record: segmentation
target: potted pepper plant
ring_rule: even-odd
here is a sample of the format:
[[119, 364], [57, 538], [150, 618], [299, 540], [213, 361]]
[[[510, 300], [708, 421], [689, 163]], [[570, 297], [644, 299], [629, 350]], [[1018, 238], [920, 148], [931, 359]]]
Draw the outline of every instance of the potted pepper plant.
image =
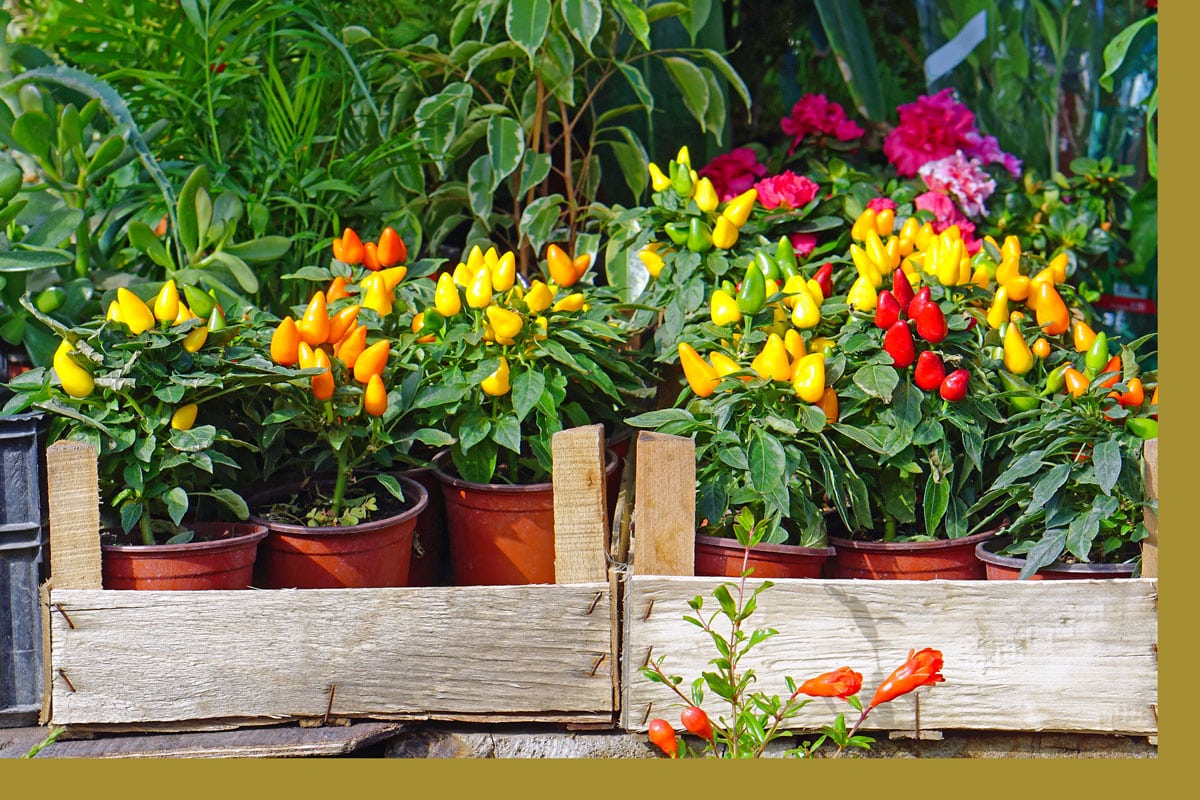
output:
[[[553, 503], [551, 440], [554, 433], [566, 427], [604, 422], [609, 427], [623, 419], [625, 406], [649, 394], [625, 344], [630, 329], [612, 295], [584, 280], [591, 262], [587, 254], [572, 258], [558, 245], [547, 247], [546, 272], [526, 285], [516, 274], [515, 254], [475, 245], [455, 268], [438, 275], [433, 302], [416, 313], [410, 334], [421, 373], [420, 386], [413, 403], [422, 427], [439, 428], [453, 441], [434, 461], [444, 494], [452, 579], [457, 585], [548, 583], [554, 582]], [[610, 482], [616, 471], [617, 458], [610, 452], [607, 468]]]
[[101, 502], [102, 580], [108, 589], [243, 589], [249, 586], [258, 543], [267, 535], [264, 527], [247, 522], [248, 505], [235, 488], [239, 463], [235, 453], [253, 451], [253, 445], [230, 434], [229, 409], [257, 387], [292, 379], [294, 371], [274, 364], [257, 354], [244, 325], [224, 323], [224, 317], [200, 320], [181, 299], [173, 281], [167, 281], [148, 304], [129, 288], [118, 288], [105, 316], [71, 328], [41, 313], [26, 295], [24, 307], [61, 338], [51, 368], [34, 368], [13, 380], [6, 413], [35, 408], [51, 414], [50, 438], [88, 442], [97, 449]]
[[[413, 427], [412, 404], [420, 383], [411, 340], [384, 336], [384, 329], [397, 330], [397, 294], [408, 267], [395, 263], [406, 257], [406, 248], [388, 227], [378, 241], [363, 243], [350, 228], [334, 244], [335, 259], [330, 272], [309, 267], [298, 277], [326, 279], [332, 274], [328, 287], [315, 291], [306, 305], [280, 320], [261, 313], [258, 344], [276, 365], [301, 367], [308, 379], [275, 387], [248, 413], [248, 421], [260, 431], [263, 459], [259, 481], [274, 485], [251, 498], [256, 517], [270, 529], [256, 573], [256, 584], [268, 588], [318, 588], [401, 586], [408, 584], [416, 520], [428, 503], [428, 491], [411, 477], [394, 474], [415, 445], [440, 446], [450, 441], [443, 432]], [[281, 472], [292, 479], [282, 485], [273, 479]]]

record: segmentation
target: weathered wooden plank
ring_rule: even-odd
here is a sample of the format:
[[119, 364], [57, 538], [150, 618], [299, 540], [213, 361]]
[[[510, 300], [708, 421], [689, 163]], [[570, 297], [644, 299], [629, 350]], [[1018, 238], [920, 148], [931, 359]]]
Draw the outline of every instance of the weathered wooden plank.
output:
[[91, 446], [81, 442], [59, 441], [46, 448], [50, 548], [50, 573], [59, 588], [98, 589], [102, 587], [99, 530], [100, 522], [96, 450]]
[[364, 722], [348, 726], [304, 727], [292, 725], [242, 729], [222, 732], [178, 733], [109, 737], [75, 740], [60, 739], [38, 753], [37, 758], [243, 758], [328, 757], [348, 754], [381, 742], [404, 732], [406, 725], [396, 722]]
[[552, 437], [555, 562], [555, 582], [560, 584], [607, 581], [607, 517], [604, 440], [603, 424], [558, 431]]
[[[1141, 577], [1154, 578], [1158, 576], [1158, 515], [1155, 509], [1147, 507], [1143, 513], [1148, 536], [1142, 543], [1142, 554]], [[1147, 441], [1144, 447], [1144, 475], [1147, 497], [1152, 500], [1158, 500], [1158, 438]]]
[[[761, 690], [786, 696], [785, 675], [800, 680], [846, 665], [862, 673], [866, 697], [915, 648], [932, 647], [943, 651], [945, 683], [920, 691], [921, 728], [1157, 734], [1157, 583], [1156, 579], [1049, 582], [781, 580], [761, 595], [752, 628], [774, 627], [780, 632], [753, 651], [746, 664], [755, 668]], [[649, 655], [667, 657], [663, 668], [688, 683], [706, 669], [715, 651], [704, 632], [683, 620], [689, 598], [706, 597], [705, 612], [715, 605], [710, 593], [720, 579], [632, 576], [627, 583], [625, 598], [625, 656], [623, 668], [622, 728], [644, 731], [651, 716], [677, 717], [680, 700], [667, 689], [644, 678], [639, 671]], [[876, 708], [865, 728], [912, 729], [914, 705], [910, 698]], [[837, 711], [855, 712], [840, 701], [820, 699], [807, 706], [793, 726], [812, 729], [831, 722]], [[728, 711], [710, 694], [704, 705], [714, 715]]]
[[638, 434], [635, 497], [633, 556], [639, 574], [689, 576], [694, 573], [695, 495], [695, 445], [690, 438], [659, 434], [643, 431]]
[[297, 717], [456, 718], [490, 715], [528, 719], [586, 714], [596, 717], [613, 712], [613, 668], [609, 582], [565, 586], [435, 587], [385, 589], [174, 592], [129, 592], [54, 589], [50, 599], [66, 613], [52, 613], [53, 725], [92, 725], [214, 719], [229, 717], [280, 719]]

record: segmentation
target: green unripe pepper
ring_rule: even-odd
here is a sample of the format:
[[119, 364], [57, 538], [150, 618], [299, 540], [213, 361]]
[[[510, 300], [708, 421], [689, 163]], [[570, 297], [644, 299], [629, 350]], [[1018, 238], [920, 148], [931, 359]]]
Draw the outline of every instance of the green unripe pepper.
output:
[[46, 313], [52, 313], [62, 306], [66, 299], [66, 291], [60, 286], [53, 286], [45, 289], [38, 293], [35, 299], [35, 304], [39, 311]]
[[673, 161], [670, 164], [672, 188], [682, 197], [686, 198], [690, 198], [694, 189], [690, 168], [687, 164], [683, 164]]
[[665, 230], [668, 236], [674, 244], [681, 246], [685, 245], [687, 241], [689, 233], [689, 227], [687, 223], [683, 222], [672, 222], [665, 225]]
[[713, 243], [711, 231], [708, 228], [698, 217], [693, 217], [690, 222], [687, 240], [687, 247], [690, 251], [700, 253], [705, 253], [713, 247]]
[[755, 256], [755, 262], [765, 278], [769, 278], [779, 282], [781, 279], [781, 273], [779, 265], [765, 252], [759, 251]]
[[1065, 383], [1065, 371], [1071, 367], [1070, 362], [1065, 362], [1050, 372], [1047, 376], [1045, 383], [1045, 387], [1042, 393], [1044, 395], [1057, 393], [1062, 389]]
[[736, 298], [738, 307], [744, 314], [752, 315], [761, 310], [765, 304], [766, 290], [764, 275], [757, 265], [752, 263], [747, 267], [746, 272]]
[[799, 274], [799, 266], [795, 254], [794, 248], [790, 240], [787, 236], [782, 236], [778, 244], [775, 256], [775, 261], [778, 265], [784, 280]]
[[1135, 435], [1144, 440], [1154, 439], [1158, 437], [1158, 424], [1157, 420], [1145, 417], [1131, 417], [1126, 419], [1126, 427]]
[[1106, 332], [1099, 332], [1096, 336], [1085, 355], [1085, 375], [1090, 379], [1103, 370], [1109, 360], [1109, 351]]
[[1039, 399], [1025, 380], [1005, 370], [998, 370], [997, 373], [1006, 391], [1011, 393], [1007, 399], [1014, 412], [1021, 412], [1033, 409], [1039, 404]]

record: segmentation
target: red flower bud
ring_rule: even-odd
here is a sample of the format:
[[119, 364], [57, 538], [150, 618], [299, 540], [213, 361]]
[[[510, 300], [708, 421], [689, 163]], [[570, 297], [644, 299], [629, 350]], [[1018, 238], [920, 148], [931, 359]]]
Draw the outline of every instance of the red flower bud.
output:
[[807, 680], [799, 686], [793, 696], [803, 694], [814, 697], [834, 697], [845, 698], [856, 694], [860, 691], [863, 679], [861, 674], [854, 671], [847, 667], [843, 667]]
[[940, 673], [943, 663], [942, 652], [927, 648], [916, 652], [910, 650], [908, 660], [887, 677], [878, 688], [869, 706], [871, 708], [926, 685], [932, 685], [945, 679]]

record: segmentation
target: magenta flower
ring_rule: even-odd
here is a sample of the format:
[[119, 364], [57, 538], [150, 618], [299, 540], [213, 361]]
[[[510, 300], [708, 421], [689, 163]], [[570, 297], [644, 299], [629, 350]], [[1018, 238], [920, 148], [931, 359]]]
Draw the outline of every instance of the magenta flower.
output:
[[781, 130], [794, 138], [787, 154], [791, 155], [804, 137], [813, 134], [831, 136], [841, 141], [849, 141], [862, 136], [865, 132], [858, 124], [848, 119], [842, 106], [835, 102], [829, 101], [824, 94], [806, 94], [798, 100], [792, 108], [790, 116], [781, 120]]
[[868, 202], [867, 207], [873, 211], [878, 212], [885, 209], [889, 209], [895, 211], [897, 207], [895, 201], [888, 197], [873, 197]]
[[755, 151], [748, 147], [742, 147], [717, 156], [696, 173], [702, 177], [708, 177], [713, 184], [721, 202], [725, 202], [753, 187], [756, 180], [766, 175], [768, 167], [758, 162]]
[[969, 217], [977, 217], [987, 213], [984, 204], [996, 188], [996, 182], [983, 170], [981, 161], [975, 158], [969, 159], [965, 157], [962, 151], [958, 150], [950, 156], [923, 164], [918, 171], [928, 188], [933, 191], [953, 196], [964, 213]]
[[914, 209], [928, 211], [936, 215], [932, 225], [934, 233], [940, 233], [953, 225], [957, 225], [967, 251], [972, 254], [978, 252], [982, 243], [974, 238], [975, 225], [963, 213], [949, 196], [935, 191], [929, 191], [914, 198]]
[[967, 157], [979, 158], [984, 164], [1000, 163], [1016, 178], [1020, 173], [1020, 160], [1001, 151], [995, 138], [981, 135], [975, 127], [973, 112], [953, 99], [953, 89], [947, 88], [931, 96], [922, 94], [914, 103], [898, 106], [899, 124], [884, 138], [883, 151], [902, 178], [916, 175], [923, 164], [949, 156], [961, 149]]
[[763, 179], [755, 184], [758, 194], [757, 199], [766, 209], [783, 208], [800, 208], [812, 200], [816, 195], [819, 189], [818, 185], [808, 178], [788, 170], [778, 175]]
[[799, 258], [807, 258], [815, 248], [818, 242], [817, 234], [809, 233], [795, 232], [788, 235], [795, 254]]

